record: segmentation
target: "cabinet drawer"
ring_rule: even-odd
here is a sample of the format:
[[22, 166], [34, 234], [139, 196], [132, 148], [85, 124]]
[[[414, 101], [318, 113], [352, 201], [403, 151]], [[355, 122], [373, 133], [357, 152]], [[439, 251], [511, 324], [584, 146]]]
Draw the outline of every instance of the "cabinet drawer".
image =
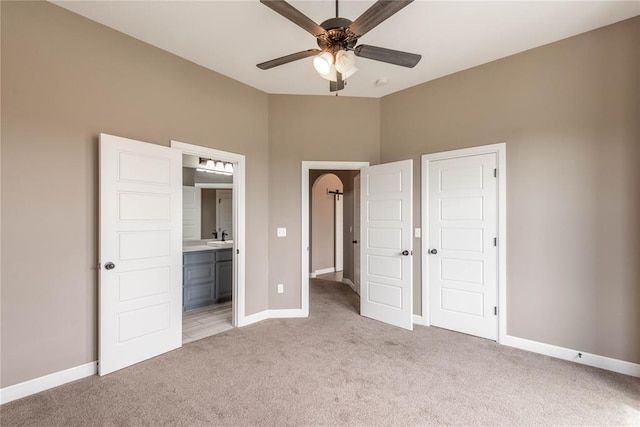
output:
[[183, 285], [186, 287], [201, 283], [208, 282], [213, 282], [215, 277], [215, 273], [214, 264], [211, 263], [209, 264], [185, 265], [183, 268]]
[[232, 249], [228, 249], [224, 250], [221, 250], [215, 251], [215, 260], [218, 261], [225, 261], [232, 260]]
[[183, 253], [183, 265], [188, 265], [204, 263], [211, 263], [215, 261], [215, 256], [214, 251], [208, 250], [210, 251], [203, 251], [187, 253]]

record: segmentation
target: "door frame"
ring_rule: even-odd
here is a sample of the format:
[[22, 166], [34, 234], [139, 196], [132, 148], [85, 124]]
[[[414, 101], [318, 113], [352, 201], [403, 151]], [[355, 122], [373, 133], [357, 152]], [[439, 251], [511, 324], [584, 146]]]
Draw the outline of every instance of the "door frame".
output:
[[485, 154], [496, 154], [497, 166], [497, 227], [498, 249], [497, 263], [498, 321], [497, 342], [502, 343], [507, 337], [507, 284], [506, 259], [507, 255], [506, 204], [506, 185], [507, 181], [506, 166], [506, 142], [422, 155], [421, 160], [421, 224], [422, 229], [421, 250], [421, 288], [422, 324], [430, 327], [429, 298], [429, 263], [431, 259], [428, 255], [429, 245], [429, 164], [433, 161], [450, 159]]
[[334, 230], [334, 271], [336, 272], [344, 270], [344, 226], [344, 196], [341, 200], [339, 196], [334, 196], [333, 222]]
[[251, 323], [246, 321], [245, 298], [245, 247], [245, 228], [246, 206], [245, 202], [246, 192], [246, 160], [244, 155], [186, 143], [177, 141], [171, 139], [171, 148], [179, 150], [184, 154], [217, 159], [234, 164], [234, 171], [232, 189], [233, 217], [234, 221], [233, 228], [234, 235], [233, 244], [234, 257], [232, 299], [232, 326], [239, 327]]
[[309, 174], [310, 170], [359, 170], [363, 167], [370, 165], [370, 162], [329, 161], [328, 161], [301, 161], [301, 167], [302, 171], [301, 178], [301, 251], [301, 308], [303, 317], [309, 316], [309, 213], [309, 202], [310, 198], [309, 189]]

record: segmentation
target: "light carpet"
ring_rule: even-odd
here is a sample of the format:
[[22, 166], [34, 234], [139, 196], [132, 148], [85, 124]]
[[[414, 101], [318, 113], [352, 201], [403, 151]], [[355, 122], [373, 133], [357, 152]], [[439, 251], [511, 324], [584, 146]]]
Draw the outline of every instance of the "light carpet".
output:
[[272, 319], [188, 344], [180, 349], [101, 378], [91, 377], [0, 406], [0, 422], [3, 426], [194, 425], [582, 425], [640, 425], [640, 379], [593, 368], [498, 345], [494, 342], [440, 329], [417, 326], [412, 333], [358, 315], [358, 297], [347, 285], [321, 280], [311, 280], [310, 317], [302, 319]]

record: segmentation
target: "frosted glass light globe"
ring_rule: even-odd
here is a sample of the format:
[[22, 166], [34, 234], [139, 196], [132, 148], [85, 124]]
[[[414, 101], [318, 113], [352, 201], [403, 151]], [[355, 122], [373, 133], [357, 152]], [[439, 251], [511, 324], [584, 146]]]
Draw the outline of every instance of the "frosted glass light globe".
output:
[[335, 66], [337, 71], [343, 74], [347, 73], [354, 67], [355, 63], [355, 56], [353, 52], [341, 50], [336, 54]]
[[333, 61], [333, 56], [328, 52], [324, 52], [314, 58], [313, 63], [314, 67], [318, 73], [322, 75], [326, 74], [330, 72]]

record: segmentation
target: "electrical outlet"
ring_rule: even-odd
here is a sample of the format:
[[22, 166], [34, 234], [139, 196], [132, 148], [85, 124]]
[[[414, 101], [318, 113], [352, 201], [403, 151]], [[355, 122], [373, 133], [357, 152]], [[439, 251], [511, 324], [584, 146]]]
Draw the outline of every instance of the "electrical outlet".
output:
[[420, 238], [421, 236], [421, 229], [419, 228], [415, 228], [414, 235], [415, 238]]
[[284, 292], [284, 285], [282, 284], [277, 284], [277, 291], [280, 295], [281, 294]]
[[287, 233], [285, 232], [287, 232], [286, 228], [277, 228], [277, 236], [280, 237], [286, 237]]

